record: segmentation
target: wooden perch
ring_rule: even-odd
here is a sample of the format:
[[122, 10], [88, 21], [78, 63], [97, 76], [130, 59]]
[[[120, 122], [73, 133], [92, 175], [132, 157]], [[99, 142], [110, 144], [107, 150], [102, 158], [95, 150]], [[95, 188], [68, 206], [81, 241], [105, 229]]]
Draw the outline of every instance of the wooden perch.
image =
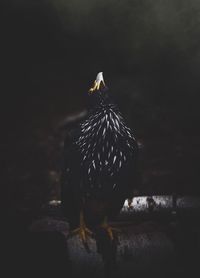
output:
[[[33, 222], [29, 229], [34, 239], [34, 250], [37, 250], [36, 254], [40, 255], [51, 262], [47, 267], [50, 273], [57, 271], [55, 275], [61, 275], [60, 271], [63, 270], [67, 278], [71, 273], [73, 277], [103, 277], [106, 275], [114, 277], [132, 277], [138, 275], [144, 277], [151, 275], [155, 277], [163, 277], [163, 272], [173, 278], [181, 270], [185, 273], [195, 270], [198, 265], [195, 254], [199, 252], [198, 242], [199, 234], [198, 222], [192, 213], [191, 208], [199, 212], [200, 203], [198, 198], [186, 197], [177, 199], [177, 211], [183, 211], [184, 209], [191, 212], [188, 218], [179, 219], [178, 216], [174, 218], [172, 200], [171, 196], [153, 196], [154, 202], [146, 197], [138, 197], [133, 200], [133, 208], [129, 209], [125, 204], [118, 219], [113, 224], [119, 228], [118, 241], [115, 254], [115, 260], [107, 273], [105, 268], [106, 262], [98, 251], [96, 240], [92, 238], [88, 239], [88, 243], [90, 252], [87, 251], [80, 239], [76, 236], [68, 238], [69, 228], [65, 219], [59, 217], [59, 213], [60, 202], [52, 201], [48, 204], [49, 215]], [[113, 255], [107, 248], [107, 261]], [[148, 202], [152, 202], [155, 207], [149, 209]], [[164, 212], [172, 216], [166, 218]], [[153, 216], [160, 214], [159, 220]], [[33, 265], [37, 264], [37, 255]], [[148, 217], [139, 217], [143, 215], [148, 215]], [[165, 221], [160, 221], [163, 217]], [[40, 253], [42, 248], [44, 253]], [[136, 219], [141, 221], [133, 221]]]
[[[68, 226], [66, 222], [57, 219], [49, 218], [36, 221], [31, 225], [30, 230], [34, 239], [34, 250], [37, 250], [39, 257], [42, 252], [44, 258], [54, 258], [54, 264], [56, 265], [60, 265], [60, 259], [63, 264], [62, 269], [65, 269], [67, 277], [71, 272], [75, 278], [89, 275], [89, 277], [104, 277], [105, 273], [105, 262], [102, 258], [102, 255], [98, 252], [97, 247], [96, 240], [92, 238], [88, 239], [88, 243], [90, 251], [88, 252], [85, 248], [79, 237], [75, 236], [67, 239], [66, 235], [68, 234]], [[156, 271], [160, 273], [167, 270], [169, 263], [166, 264], [166, 258], [171, 259], [174, 255], [173, 244], [168, 235], [163, 232], [160, 226], [151, 222], [145, 222], [147, 223], [128, 225], [120, 225], [120, 231], [118, 235], [118, 242], [115, 256], [116, 262], [109, 271], [109, 273], [118, 277], [125, 277], [133, 272], [135, 273], [146, 274], [149, 272]], [[34, 265], [37, 265], [38, 256], [34, 256]], [[53, 265], [48, 265], [48, 268], [54, 268]], [[63, 252], [63, 246], [65, 246], [65, 252]], [[63, 234], [63, 238], [59, 236]]]

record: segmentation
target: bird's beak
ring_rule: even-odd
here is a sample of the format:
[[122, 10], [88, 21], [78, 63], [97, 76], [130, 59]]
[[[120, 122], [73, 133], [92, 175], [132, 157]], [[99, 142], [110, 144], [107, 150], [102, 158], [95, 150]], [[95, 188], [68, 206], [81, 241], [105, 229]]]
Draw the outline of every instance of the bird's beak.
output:
[[103, 72], [99, 72], [97, 75], [96, 80], [94, 82], [93, 86], [89, 89], [89, 93], [93, 93], [94, 91], [102, 89], [101, 88], [101, 86], [106, 87], [103, 76]]

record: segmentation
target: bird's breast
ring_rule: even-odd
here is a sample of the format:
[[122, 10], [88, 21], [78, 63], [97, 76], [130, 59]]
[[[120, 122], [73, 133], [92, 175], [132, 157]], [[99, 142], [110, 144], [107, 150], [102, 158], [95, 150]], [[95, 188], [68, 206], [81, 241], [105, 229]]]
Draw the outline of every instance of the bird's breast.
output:
[[[81, 162], [83, 174], [92, 186], [97, 183], [102, 187], [102, 184], [111, 179], [116, 178], [129, 162], [134, 154], [134, 148], [135, 140], [129, 128], [125, 124], [122, 116], [110, 108], [105, 108], [100, 111], [98, 110], [89, 116], [87, 120], [80, 125], [80, 134], [75, 143], [77, 146], [81, 156]], [[116, 186], [113, 183], [112, 186]]]

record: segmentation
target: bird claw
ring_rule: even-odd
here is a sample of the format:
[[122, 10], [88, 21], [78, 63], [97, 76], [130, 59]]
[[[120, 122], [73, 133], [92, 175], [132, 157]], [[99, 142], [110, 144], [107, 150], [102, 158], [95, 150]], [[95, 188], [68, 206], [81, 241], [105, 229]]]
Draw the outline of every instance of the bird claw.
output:
[[87, 228], [85, 223], [84, 218], [83, 211], [81, 211], [80, 214], [80, 226], [77, 228], [73, 230], [69, 233], [68, 238], [75, 236], [73, 235], [78, 235], [80, 239], [83, 243], [84, 246], [89, 253], [90, 251], [87, 241], [88, 238], [93, 236], [93, 232]]
[[88, 237], [91, 237], [93, 235], [92, 231], [91, 231], [85, 226], [81, 227], [79, 227], [72, 231], [71, 230], [70, 237], [72, 237], [74, 235], [79, 235], [79, 238], [84, 242], [86, 242]]
[[91, 238], [93, 236], [93, 232], [89, 230], [86, 226], [82, 227], [79, 227], [75, 229], [69, 233], [68, 238], [70, 238], [76, 235], [78, 235], [83, 244], [85, 248], [88, 253], [90, 252], [90, 249], [88, 243], [88, 238]]
[[119, 233], [120, 231], [119, 229], [112, 227], [107, 223], [107, 220], [106, 220], [102, 223], [101, 228], [102, 228], [106, 231], [110, 240], [113, 241], [115, 237], [114, 238], [114, 233]]
[[115, 240], [114, 239], [114, 232], [117, 233], [121, 232], [120, 231], [120, 230], [109, 226], [107, 227], [105, 227], [105, 229], [111, 241]]

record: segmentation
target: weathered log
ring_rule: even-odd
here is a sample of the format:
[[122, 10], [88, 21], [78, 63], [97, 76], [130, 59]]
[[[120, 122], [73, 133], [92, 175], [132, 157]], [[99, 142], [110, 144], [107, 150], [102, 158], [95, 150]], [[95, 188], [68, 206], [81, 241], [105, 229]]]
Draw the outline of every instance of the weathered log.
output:
[[[116, 277], [126, 277], [138, 274], [145, 275], [150, 272], [156, 272], [162, 274], [162, 272], [167, 271], [168, 267], [173, 265], [174, 251], [172, 242], [165, 233], [163, 233], [158, 225], [151, 222], [145, 222], [147, 223], [126, 226], [119, 223], [114, 223], [120, 230], [118, 237], [116, 252], [116, 263], [108, 270], [109, 275], [113, 275]], [[35, 242], [37, 242], [38, 252], [41, 253], [40, 249], [44, 244], [44, 240], [44, 238], [47, 244], [48, 240], [50, 245], [56, 246], [55, 242], [58, 241], [58, 247], [60, 244], [60, 239], [57, 233], [59, 232], [65, 236], [65, 240], [63, 240], [63, 246], [66, 246], [66, 259], [65, 266], [67, 269], [67, 273], [73, 275], [73, 277], [81, 277], [89, 275], [89, 276], [102, 277], [106, 274], [105, 267], [106, 262], [98, 251], [96, 241], [93, 237], [88, 239], [89, 253], [85, 248], [78, 236], [67, 238], [68, 230], [68, 226], [66, 222], [57, 219], [49, 218], [45, 218], [34, 222], [30, 228], [31, 233], [35, 235]], [[56, 255], [52, 253], [52, 257], [56, 257]], [[52, 237], [48, 236], [51, 231]], [[54, 252], [55, 247], [51, 249]], [[165, 261], [167, 257], [168, 262]], [[41, 245], [40, 241], [43, 242]]]
[[[46, 258], [54, 258], [55, 264], [59, 266], [58, 272], [63, 268], [67, 277], [79, 277], [88, 276], [103, 277], [106, 275], [114, 277], [131, 277], [135, 276], [144, 277], [154, 275], [154, 277], [167, 276], [174, 277], [181, 274], [190, 274], [198, 270], [197, 257], [194, 255], [200, 251], [198, 245], [200, 232], [198, 225], [198, 220], [194, 218], [192, 222], [187, 217], [184, 221], [177, 219], [169, 218], [165, 221], [138, 221], [126, 222], [122, 216], [122, 221], [119, 220], [111, 224], [119, 228], [118, 239], [114, 262], [111, 264], [109, 269], [105, 268], [106, 262], [99, 250], [95, 238], [88, 238], [89, 253], [85, 248], [78, 236], [68, 237], [69, 233], [69, 228], [66, 221], [55, 217], [47, 217], [33, 222], [29, 229], [37, 244], [39, 255], [41, 246], [49, 246]], [[108, 254], [107, 261], [113, 253], [107, 249]], [[49, 264], [49, 268], [55, 270], [55, 266]], [[64, 236], [60, 238], [59, 234]], [[62, 249], [65, 245], [65, 251]], [[52, 246], [52, 254], [50, 252]]]
[[[21, 229], [16, 233], [16, 224], [20, 227], [24, 220], [20, 222], [16, 219], [15, 226], [11, 225], [10, 235], [7, 234], [10, 244], [9, 261], [17, 268], [16, 273], [23, 274], [18, 276], [29, 277], [30, 269], [36, 277], [53, 277], [57, 276], [68, 277], [77, 277], [90, 276], [103, 277], [106, 272], [109, 276], [120, 277], [143, 277], [155, 275], [154, 277], [166, 276], [175, 277], [175, 275], [190, 274], [199, 271], [198, 262], [198, 255], [200, 250], [199, 241], [200, 243], [199, 213], [200, 203], [198, 197], [187, 197], [177, 198], [175, 214], [172, 196], [151, 196], [149, 200], [148, 197], [135, 197], [133, 201], [133, 208], [128, 208], [126, 202], [119, 216], [113, 224], [121, 231], [118, 234], [118, 241], [116, 252], [113, 257], [113, 252], [114, 248], [107, 249], [107, 258], [100, 253], [95, 238], [88, 239], [89, 253], [85, 248], [80, 239], [76, 236], [68, 238], [69, 232], [69, 226], [61, 211], [59, 201], [52, 201], [37, 213], [35, 211], [32, 222], [29, 226], [28, 232]], [[112, 264], [108, 264], [110, 256]], [[15, 227], [15, 231], [13, 234], [13, 227]], [[111, 268], [106, 268], [107, 264]], [[28, 218], [29, 213], [25, 218]]]

